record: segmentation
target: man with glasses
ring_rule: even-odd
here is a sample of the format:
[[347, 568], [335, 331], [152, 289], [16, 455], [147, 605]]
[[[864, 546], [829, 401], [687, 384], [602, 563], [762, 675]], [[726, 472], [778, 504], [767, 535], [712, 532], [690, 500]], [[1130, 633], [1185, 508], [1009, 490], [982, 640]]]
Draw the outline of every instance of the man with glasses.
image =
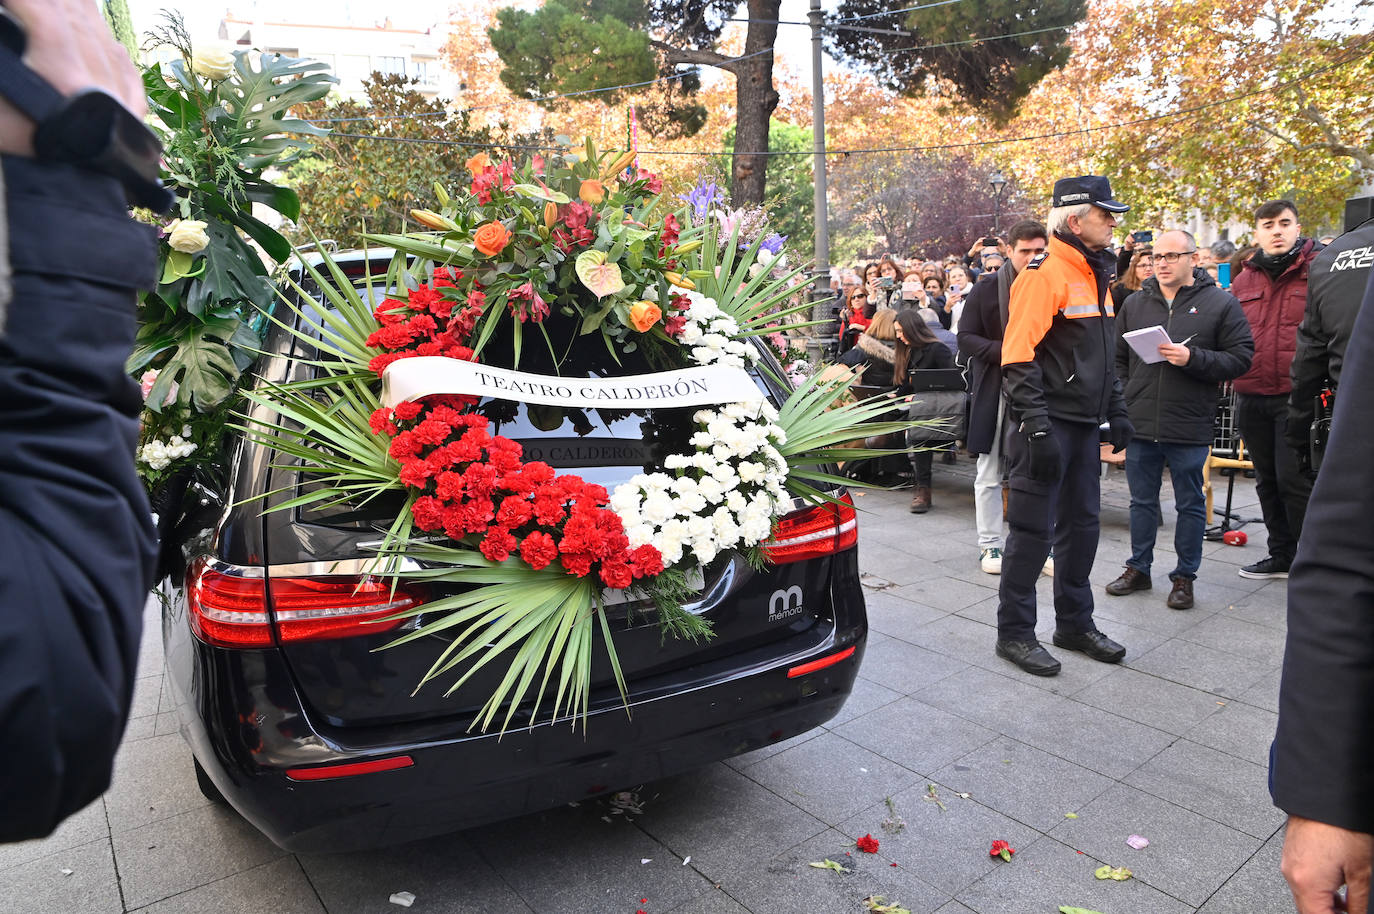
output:
[[[1116, 316], [1117, 336], [1115, 363], [1135, 433], [1127, 452], [1125, 467], [1131, 495], [1130, 512], [1131, 555], [1122, 574], [1105, 587], [1110, 596], [1152, 589], [1150, 573], [1157, 530], [1157, 505], [1165, 465], [1169, 466], [1177, 512], [1175, 535], [1176, 566], [1168, 575], [1173, 584], [1165, 603], [1170, 609], [1187, 610], [1194, 605], [1193, 582], [1200, 564], [1206, 524], [1203, 471], [1211, 443], [1220, 384], [1246, 372], [1255, 350], [1248, 323], [1235, 297], [1220, 289], [1199, 263], [1196, 239], [1184, 230], [1165, 231], [1153, 244], [1154, 275], [1126, 299]], [[1123, 337], [1123, 333], [1161, 326], [1170, 340], [1142, 358]]]
[[1287, 441], [1288, 401], [1292, 386], [1290, 372], [1297, 346], [1297, 332], [1306, 310], [1309, 268], [1317, 253], [1315, 241], [1302, 237], [1295, 204], [1285, 199], [1263, 203], [1256, 211], [1255, 242], [1259, 248], [1242, 266], [1231, 287], [1250, 324], [1256, 350], [1251, 369], [1235, 381], [1237, 424], [1255, 469], [1256, 489], [1268, 535], [1268, 556], [1239, 570], [1239, 576], [1252, 579], [1287, 579], [1301, 531], [1313, 482], [1299, 464], [1298, 455]]

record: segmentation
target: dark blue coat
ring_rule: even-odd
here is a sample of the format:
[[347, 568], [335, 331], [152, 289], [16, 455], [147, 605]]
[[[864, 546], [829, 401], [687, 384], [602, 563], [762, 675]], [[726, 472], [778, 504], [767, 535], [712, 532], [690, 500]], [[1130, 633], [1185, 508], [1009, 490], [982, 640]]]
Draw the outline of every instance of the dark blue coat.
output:
[[0, 812], [0, 842], [41, 837], [108, 788], [114, 755], [129, 713], [144, 608], [151, 582], [156, 542], [146, 499], [133, 465], [142, 397], [123, 367], [133, 344], [135, 289], [155, 280], [155, 249], [151, 228], [133, 223], [116, 182], [85, 172], [7, 157], [3, 160], [14, 292], [0, 344]]

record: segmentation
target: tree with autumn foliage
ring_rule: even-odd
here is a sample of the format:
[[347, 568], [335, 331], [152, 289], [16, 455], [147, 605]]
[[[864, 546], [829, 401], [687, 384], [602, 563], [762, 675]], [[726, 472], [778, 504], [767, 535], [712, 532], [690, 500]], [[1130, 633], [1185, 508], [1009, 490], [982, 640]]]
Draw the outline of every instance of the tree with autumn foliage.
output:
[[[966, 252], [977, 239], [992, 232], [996, 200], [987, 180], [992, 168], [965, 154], [904, 152], [849, 155], [831, 170], [831, 216], [836, 252], [843, 260], [882, 252], [933, 257]], [[1031, 208], [1028, 198], [1012, 178], [1003, 191], [1000, 210], [1004, 226], [1029, 215]]]
[[[692, 135], [706, 122], [706, 108], [691, 99], [700, 83], [695, 71], [682, 72], [681, 67], [711, 66], [734, 74], [736, 82], [736, 154], [732, 174], [732, 198], [739, 204], [761, 204], [764, 199], [768, 158], [770, 117], [780, 100], [771, 76], [780, 0], [746, 0], [748, 27], [739, 54], [723, 54], [718, 46], [729, 20], [740, 6], [738, 0], [548, 0], [534, 12], [514, 7], [502, 9], [489, 36], [504, 65], [502, 80], [517, 96], [537, 100], [546, 96], [650, 81], [656, 76], [672, 77], [656, 84], [663, 101], [645, 109], [647, 127], [658, 133]], [[609, 106], [621, 103], [622, 92], [603, 92], [594, 96]]]
[[467, 111], [454, 112], [446, 99], [428, 97], [414, 88], [415, 82], [399, 75], [374, 73], [364, 83], [365, 101], [318, 102], [308, 106], [302, 115], [333, 129], [314, 143], [311, 154], [290, 168], [286, 182], [299, 194], [306, 223], [294, 234], [296, 243], [309, 242], [309, 234], [335, 240], [344, 248], [360, 247], [363, 232], [394, 233], [405, 231], [411, 209], [433, 206], [435, 183], [452, 183], [465, 171], [464, 162], [480, 150], [504, 150], [506, 144], [523, 145], [550, 141], [542, 135], [512, 137], [506, 127], [474, 127]]
[[1056, 175], [1094, 171], [1109, 175], [1117, 196], [1133, 205], [1126, 224], [1147, 227], [1195, 211], [1220, 224], [1236, 218], [1247, 223], [1257, 202], [1276, 197], [1294, 198], [1309, 225], [1335, 225], [1343, 200], [1374, 181], [1374, 118], [1369, 117], [1369, 87], [1374, 84], [1374, 4], [1369, 0], [1260, 0], [1096, 0], [1091, 15], [1074, 34], [1070, 62], [1034, 89], [1015, 120], [1001, 130], [990, 127], [989, 138], [1043, 137], [1009, 146], [1037, 190], [1045, 192]]

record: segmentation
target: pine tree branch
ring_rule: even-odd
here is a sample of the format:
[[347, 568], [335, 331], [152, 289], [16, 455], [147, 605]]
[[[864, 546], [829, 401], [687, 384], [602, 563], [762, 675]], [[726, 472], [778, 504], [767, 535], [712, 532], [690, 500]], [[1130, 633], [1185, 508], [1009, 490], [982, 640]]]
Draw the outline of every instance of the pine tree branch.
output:
[[664, 54], [668, 65], [685, 64], [697, 64], [711, 66], [730, 71], [738, 76], [740, 71], [740, 59], [723, 55], [713, 51], [696, 49], [682, 48], [651, 38], [650, 45]]

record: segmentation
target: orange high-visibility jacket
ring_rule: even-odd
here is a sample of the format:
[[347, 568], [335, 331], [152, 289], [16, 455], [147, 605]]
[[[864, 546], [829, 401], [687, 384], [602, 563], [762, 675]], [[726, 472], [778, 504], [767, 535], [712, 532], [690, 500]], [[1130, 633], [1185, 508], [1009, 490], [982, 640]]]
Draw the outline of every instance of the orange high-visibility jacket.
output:
[[1011, 288], [1007, 326], [1002, 349], [1003, 385], [1016, 421], [1042, 425], [1045, 417], [1096, 424], [1114, 416], [1127, 414], [1120, 384], [1114, 373], [1115, 326], [1112, 300], [1099, 285], [1093, 270], [1081, 250], [1053, 236], [1046, 251], [1033, 259], [1017, 277]]

